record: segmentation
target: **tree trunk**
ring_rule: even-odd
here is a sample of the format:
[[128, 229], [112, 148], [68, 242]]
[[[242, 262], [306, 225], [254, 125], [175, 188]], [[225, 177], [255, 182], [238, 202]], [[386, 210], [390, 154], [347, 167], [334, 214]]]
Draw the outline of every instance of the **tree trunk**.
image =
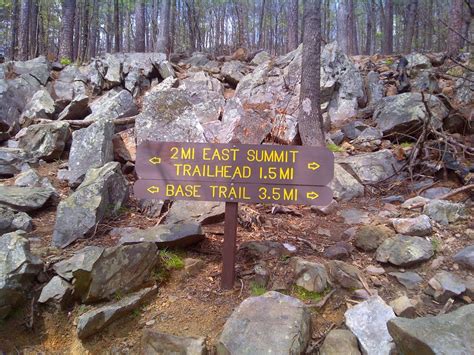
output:
[[336, 12], [337, 20], [337, 30], [336, 37], [339, 48], [345, 53], [349, 53], [349, 47], [348, 28], [349, 24], [348, 21], [349, 15], [348, 0], [341, 0], [337, 9], [337, 14]]
[[354, 0], [348, 0], [348, 16], [347, 35], [349, 43], [348, 44], [348, 53], [352, 55], [358, 55], [359, 51], [358, 50], [358, 41], [356, 21], [355, 15]]
[[38, 27], [39, 23], [38, 18], [38, 1], [32, 1], [30, 12], [30, 31], [29, 35], [30, 41], [29, 55], [32, 59], [38, 56]]
[[450, 13], [449, 19], [448, 38], [448, 48], [447, 46], [448, 55], [452, 56], [457, 55], [462, 47], [462, 37], [459, 35], [462, 35], [463, 23], [463, 18], [462, 14], [463, 10], [463, 0], [451, 0]]
[[78, 59], [79, 55], [80, 35], [81, 31], [82, 13], [83, 8], [82, 7], [83, 0], [79, 0], [76, 4], [76, 8], [74, 24], [73, 46], [73, 53], [72, 60], [74, 61]]
[[76, 0], [64, 0], [62, 12], [63, 16], [60, 33], [59, 48], [59, 60], [65, 59], [72, 61], [73, 59], [73, 43], [74, 25], [76, 4]]
[[404, 39], [403, 52], [406, 53], [410, 53], [411, 51], [413, 37], [415, 30], [415, 22], [418, 3], [418, 1], [416, 0], [410, 0], [407, 11], [405, 38]]
[[264, 31], [263, 29], [265, 12], [266, 1], [264, 0], [262, 0], [259, 25], [259, 34], [258, 47], [259, 49], [263, 49]]
[[90, 37], [89, 54], [89, 58], [94, 58], [97, 54], [97, 37], [98, 39], [97, 33], [99, 30], [99, 4], [98, 0], [93, 0], [92, 11], [91, 26]]
[[288, 51], [292, 51], [298, 47], [298, 0], [289, 0], [288, 15], [287, 22], [288, 24]]
[[116, 52], [117, 53], [121, 51], [121, 46], [120, 25], [120, 17], [119, 0], [114, 0], [114, 43], [115, 41], [114, 52]]
[[171, 0], [162, 0], [161, 9], [161, 15], [159, 27], [159, 34], [157, 44], [157, 48], [158, 52], [162, 52], [167, 54], [168, 57], [170, 50], [170, 18], [171, 4]]
[[19, 39], [19, 56], [18, 56], [20, 60], [27, 60], [29, 51], [29, 32], [30, 14], [31, 0], [21, 0], [20, 20]]
[[383, 32], [384, 38], [382, 46], [382, 50], [384, 54], [391, 54], [393, 51], [393, 0], [386, 0], [385, 3], [384, 18], [385, 16], [384, 26], [384, 30]]
[[320, 104], [320, 57], [321, 45], [320, 0], [304, 0], [304, 29], [301, 79], [300, 102], [299, 125], [299, 132], [303, 145], [313, 145], [324, 146], [325, 142]]
[[171, 1], [171, 17], [170, 26], [169, 47], [169, 53], [173, 53], [174, 51], [175, 42], [176, 30], [176, 17], [177, 13], [176, 4], [176, 0]]
[[90, 21], [89, 14], [90, 0], [85, 0], [83, 11], [82, 29], [81, 44], [79, 56], [79, 62], [83, 62], [87, 60], [88, 49], [89, 45]]
[[19, 27], [20, 9], [20, 1], [18, 0], [13, 0], [12, 5], [12, 11], [13, 9], [12, 18], [12, 24], [11, 41], [10, 56], [12, 60], [16, 59], [17, 55], [18, 47], [18, 31]]
[[375, 15], [375, 5], [373, 1], [374, 0], [370, 0], [366, 2], [367, 23], [366, 32], [366, 42], [364, 54], [368, 55], [372, 54], [372, 50], [375, 39], [374, 33], [376, 32], [374, 30], [376, 26]]
[[135, 52], [145, 52], [145, 5], [144, 0], [138, 0], [135, 6], [135, 20], [136, 24], [135, 39]]

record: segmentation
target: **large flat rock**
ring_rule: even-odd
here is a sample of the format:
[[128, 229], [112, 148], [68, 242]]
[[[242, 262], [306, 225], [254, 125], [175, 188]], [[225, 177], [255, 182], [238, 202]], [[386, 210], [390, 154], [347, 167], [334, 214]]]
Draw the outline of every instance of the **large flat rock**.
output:
[[279, 354], [283, 355], [292, 354], [300, 354], [304, 352], [310, 340], [311, 328], [311, 321], [309, 312], [302, 302], [295, 298], [272, 291], [258, 297], [251, 297], [242, 302], [227, 321], [225, 325], [217, 346], [217, 354], [221, 355], [228, 354]]
[[474, 305], [466, 305], [450, 313], [433, 317], [423, 317], [415, 319], [397, 318], [390, 320], [387, 325], [389, 331], [401, 353], [408, 355], [442, 354], [451, 355], [468, 355], [474, 353]]

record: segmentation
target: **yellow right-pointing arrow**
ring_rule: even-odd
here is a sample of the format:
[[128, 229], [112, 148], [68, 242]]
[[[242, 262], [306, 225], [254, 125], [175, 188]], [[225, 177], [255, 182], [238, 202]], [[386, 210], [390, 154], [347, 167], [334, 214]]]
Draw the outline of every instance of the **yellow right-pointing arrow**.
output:
[[149, 159], [149, 162], [154, 165], [162, 163], [161, 162], [161, 158], [157, 157], [151, 157], [153, 158]]
[[313, 170], [313, 171], [318, 169], [321, 166], [316, 162], [310, 162], [312, 163], [308, 163], [308, 169]]
[[160, 190], [160, 188], [156, 186], [151, 186], [146, 190], [151, 193], [153, 193], [151, 194], [158, 193]]
[[313, 192], [307, 192], [306, 196], [308, 197], [306, 198], [313, 200], [319, 197], [319, 196], [316, 192], [312, 191]]

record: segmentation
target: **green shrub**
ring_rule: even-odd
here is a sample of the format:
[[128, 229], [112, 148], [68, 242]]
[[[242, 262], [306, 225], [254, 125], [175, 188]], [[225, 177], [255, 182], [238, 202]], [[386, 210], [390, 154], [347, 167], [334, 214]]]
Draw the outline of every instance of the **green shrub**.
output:
[[60, 64], [63, 65], [69, 65], [73, 62], [68, 58], [61, 58], [60, 60]]
[[331, 152], [343, 152], [345, 151], [344, 148], [341, 147], [333, 143], [329, 143], [328, 142], [327, 147]]

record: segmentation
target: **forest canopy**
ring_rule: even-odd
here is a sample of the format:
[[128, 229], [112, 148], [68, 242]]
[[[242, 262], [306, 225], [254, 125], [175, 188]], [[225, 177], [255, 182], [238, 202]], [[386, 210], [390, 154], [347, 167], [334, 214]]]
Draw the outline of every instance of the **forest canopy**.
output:
[[[281, 54], [293, 49], [303, 40], [303, 11], [304, 1], [292, 0], [65, 0], [0, 0], [0, 54], [12, 59], [27, 59], [42, 55], [68, 62], [78, 61], [82, 62], [106, 52], [145, 52], [163, 51], [169, 53], [203, 51], [219, 55], [231, 54], [236, 48], [244, 47], [250, 50], [264, 49], [273, 54]], [[348, 54], [403, 53], [414, 51], [445, 51], [449, 44], [454, 52], [462, 48], [468, 49], [470, 35], [469, 30], [473, 8], [473, 0], [320, 0], [322, 41], [327, 43], [336, 40]]]

